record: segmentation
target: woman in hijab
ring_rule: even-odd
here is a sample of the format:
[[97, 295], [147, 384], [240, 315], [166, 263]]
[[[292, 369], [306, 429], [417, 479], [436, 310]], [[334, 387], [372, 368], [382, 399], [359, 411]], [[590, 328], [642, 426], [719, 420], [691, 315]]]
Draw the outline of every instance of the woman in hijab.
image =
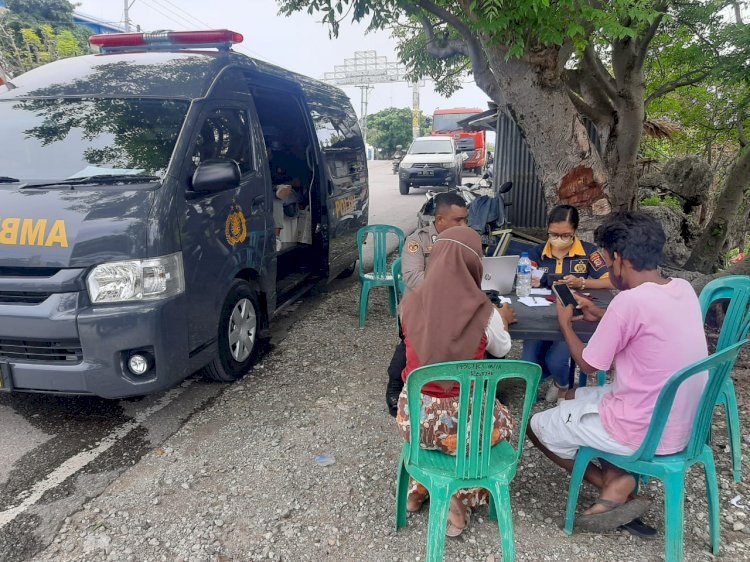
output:
[[[407, 363], [402, 375], [404, 383], [412, 371], [422, 366], [443, 362], [482, 359], [489, 353], [496, 357], [504, 357], [512, 346], [507, 326], [515, 320], [515, 313], [507, 306], [495, 308], [480, 287], [482, 278], [481, 239], [475, 231], [467, 227], [457, 226], [443, 231], [434, 242], [428, 271], [422, 285], [406, 294], [401, 307], [401, 321], [405, 336]], [[447, 381], [424, 385], [419, 415], [423, 423], [420, 433], [421, 447], [456, 455], [459, 384]], [[469, 523], [470, 509], [487, 501], [487, 490], [477, 488], [460, 491], [452, 498], [446, 535], [458, 536]], [[493, 444], [511, 437], [513, 426], [508, 409], [498, 400], [495, 407], [492, 438]], [[400, 432], [406, 440], [410, 441], [409, 410], [405, 386], [399, 398], [397, 420]], [[418, 511], [428, 496], [426, 488], [412, 480], [406, 510]]]

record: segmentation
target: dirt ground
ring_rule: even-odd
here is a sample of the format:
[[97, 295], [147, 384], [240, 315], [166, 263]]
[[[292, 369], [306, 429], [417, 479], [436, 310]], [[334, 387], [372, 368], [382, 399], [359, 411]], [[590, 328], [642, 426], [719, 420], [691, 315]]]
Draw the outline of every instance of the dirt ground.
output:
[[[94, 498], [60, 528], [52, 545], [34, 559], [41, 561], [197, 561], [262, 560], [315, 561], [424, 561], [428, 508], [410, 517], [408, 528], [394, 531], [395, 477], [402, 441], [384, 405], [385, 372], [397, 339], [395, 320], [387, 314], [386, 291], [374, 291], [365, 330], [357, 329], [358, 285], [352, 281], [327, 294], [321, 305], [292, 327], [284, 341], [264, 357], [251, 375], [229, 387], [210, 407], [195, 415], [180, 431], [114, 482], [104, 494]], [[561, 529], [569, 479], [566, 473], [548, 462], [528, 441], [511, 492], [514, 514], [517, 561], [663, 561], [663, 534], [649, 542], [617, 531], [606, 535], [564, 534]], [[720, 486], [722, 551], [716, 559], [708, 552], [705, 486], [701, 468], [691, 469], [686, 487], [685, 526], [686, 561], [720, 560], [750, 560], [750, 511], [749, 466], [744, 462], [745, 484], [732, 481], [723, 411], [716, 413], [714, 439]], [[470, 528], [458, 539], [447, 539], [446, 560], [489, 562], [502, 560], [497, 524], [487, 518], [486, 506], [475, 511]], [[749, 372], [746, 352], [734, 373], [744, 429], [750, 416]], [[662, 531], [664, 527], [662, 488], [654, 480], [642, 490], [653, 502], [644, 520]], [[512, 412], [518, 412], [521, 394], [511, 387], [507, 389]], [[584, 487], [579, 508], [595, 498], [593, 489]], [[515, 343], [511, 358], [519, 355], [520, 346]], [[738, 507], [729, 502], [739, 495]], [[547, 406], [539, 402], [534, 411]], [[743, 449], [750, 440], [743, 436]]]

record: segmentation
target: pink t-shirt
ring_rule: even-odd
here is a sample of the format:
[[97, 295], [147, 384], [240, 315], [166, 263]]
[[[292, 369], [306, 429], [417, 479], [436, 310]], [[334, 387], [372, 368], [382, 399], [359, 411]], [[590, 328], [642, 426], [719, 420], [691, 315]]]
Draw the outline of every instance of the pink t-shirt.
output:
[[[639, 448], [646, 434], [657, 398], [666, 381], [678, 371], [708, 355], [700, 305], [694, 289], [684, 279], [673, 279], [666, 284], [645, 283], [633, 289], [622, 291], [612, 301], [583, 352], [583, 360], [596, 369], [607, 370], [615, 363], [616, 374], [612, 392], [604, 396], [598, 408], [602, 423], [607, 432], [619, 442], [635, 450]], [[671, 454], [683, 450], [689, 441], [695, 414], [707, 378], [707, 374], [698, 374], [684, 382], [677, 394], [657, 454]]]

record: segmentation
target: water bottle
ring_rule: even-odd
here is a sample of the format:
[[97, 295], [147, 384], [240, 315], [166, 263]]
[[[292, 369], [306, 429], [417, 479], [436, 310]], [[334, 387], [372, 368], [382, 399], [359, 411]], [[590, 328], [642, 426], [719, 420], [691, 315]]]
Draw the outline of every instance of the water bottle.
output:
[[526, 251], [522, 253], [517, 265], [516, 288], [516, 297], [526, 297], [530, 295], [531, 289], [531, 262]]

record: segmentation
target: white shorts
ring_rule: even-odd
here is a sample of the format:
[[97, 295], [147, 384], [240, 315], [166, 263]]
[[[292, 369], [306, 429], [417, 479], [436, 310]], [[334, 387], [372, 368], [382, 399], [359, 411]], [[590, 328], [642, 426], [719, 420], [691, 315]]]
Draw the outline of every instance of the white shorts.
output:
[[614, 439], [603, 427], [598, 410], [602, 397], [612, 391], [610, 384], [602, 386], [582, 387], [576, 389], [575, 399], [562, 401], [558, 406], [535, 414], [529, 422], [532, 430], [537, 437], [551, 452], [564, 459], [574, 459], [579, 448], [584, 446], [619, 455], [631, 455], [635, 451]]

